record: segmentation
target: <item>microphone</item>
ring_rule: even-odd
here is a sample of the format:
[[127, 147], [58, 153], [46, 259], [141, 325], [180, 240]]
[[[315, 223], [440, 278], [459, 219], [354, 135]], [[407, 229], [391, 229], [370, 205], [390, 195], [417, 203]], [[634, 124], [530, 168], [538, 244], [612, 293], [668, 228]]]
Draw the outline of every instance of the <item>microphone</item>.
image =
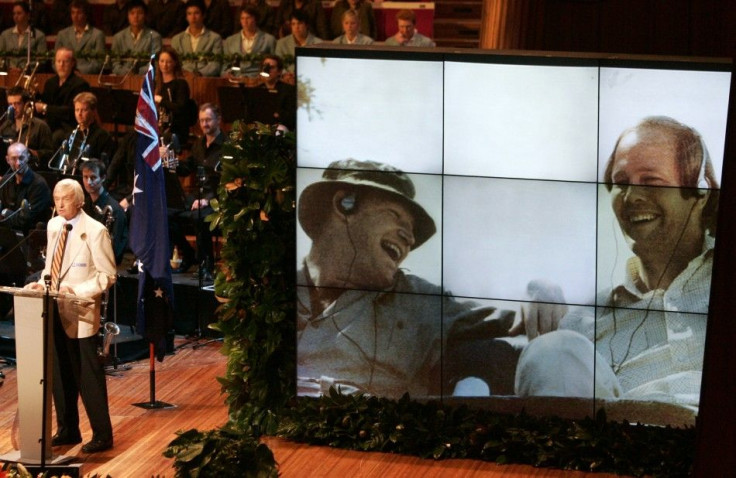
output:
[[9, 105], [7, 111], [7, 118], [10, 123], [15, 122], [15, 110], [13, 106], [11, 105]]
[[271, 65], [267, 63], [261, 67], [260, 74], [260, 76], [264, 78], [269, 78], [271, 77], [270, 73], [271, 69]]
[[204, 166], [198, 166], [197, 171], [197, 178], [200, 182], [204, 183], [206, 181], [207, 177]]

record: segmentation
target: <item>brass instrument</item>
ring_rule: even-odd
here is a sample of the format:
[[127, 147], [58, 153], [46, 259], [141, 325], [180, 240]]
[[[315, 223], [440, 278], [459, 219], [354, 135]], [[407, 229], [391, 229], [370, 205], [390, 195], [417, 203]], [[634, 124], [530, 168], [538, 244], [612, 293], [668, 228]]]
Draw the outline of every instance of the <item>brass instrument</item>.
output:
[[169, 143], [168, 145], [164, 144], [164, 139], [160, 137], [160, 146], [166, 149], [161, 156], [162, 164], [163, 162], [164, 167], [170, 171], [175, 172], [179, 162], [176, 152], [172, 146], [173, 143]]
[[109, 355], [110, 348], [112, 341], [114, 337], [120, 334], [120, 328], [116, 323], [112, 322], [105, 322], [102, 328], [103, 332], [104, 331], [102, 339], [102, 346], [98, 350], [98, 357], [101, 359], [106, 359]]
[[35, 109], [33, 100], [36, 96], [37, 92], [37, 79], [35, 78], [36, 72], [41, 62], [37, 61], [33, 63], [33, 67], [29, 73], [28, 72], [29, 62], [25, 65], [22, 73], [16, 81], [15, 86], [19, 86], [23, 80], [22, 88], [28, 93], [28, 95], [31, 99], [25, 107], [23, 113], [23, 120], [18, 131], [17, 142], [20, 142], [24, 131], [25, 131], [26, 135], [24, 143], [27, 148], [29, 143], [31, 122], [33, 118]]

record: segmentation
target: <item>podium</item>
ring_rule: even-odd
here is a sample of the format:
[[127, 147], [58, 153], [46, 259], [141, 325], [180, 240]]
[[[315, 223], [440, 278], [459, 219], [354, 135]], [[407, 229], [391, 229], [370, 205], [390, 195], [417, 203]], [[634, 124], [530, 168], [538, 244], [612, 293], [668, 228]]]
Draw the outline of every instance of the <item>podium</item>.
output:
[[44, 315], [44, 301], [49, 300], [47, 311], [53, 310], [51, 301], [58, 299], [89, 303], [89, 299], [81, 298], [74, 295], [4, 286], [0, 286], [0, 292], [10, 293], [14, 296], [19, 425], [20, 450], [0, 456], [0, 460], [28, 464], [46, 464], [53, 465], [67, 462], [74, 457], [60, 455], [52, 457], [51, 440], [51, 404], [53, 357], [53, 321]]

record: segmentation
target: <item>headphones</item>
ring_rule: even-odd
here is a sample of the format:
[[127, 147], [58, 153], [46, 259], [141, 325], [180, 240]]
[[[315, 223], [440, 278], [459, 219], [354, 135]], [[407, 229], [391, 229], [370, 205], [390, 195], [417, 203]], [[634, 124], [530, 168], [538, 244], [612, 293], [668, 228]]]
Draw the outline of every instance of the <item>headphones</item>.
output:
[[346, 215], [353, 214], [356, 209], [356, 198], [355, 193], [351, 193], [342, 198], [338, 204], [338, 207], [341, 212]]

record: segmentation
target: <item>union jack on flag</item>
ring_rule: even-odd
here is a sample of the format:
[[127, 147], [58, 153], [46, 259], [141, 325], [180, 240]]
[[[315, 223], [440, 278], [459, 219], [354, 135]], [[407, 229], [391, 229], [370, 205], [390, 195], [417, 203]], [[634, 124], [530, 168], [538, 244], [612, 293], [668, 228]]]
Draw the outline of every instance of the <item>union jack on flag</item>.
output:
[[145, 76], [138, 101], [135, 122], [135, 130], [140, 133], [138, 143], [139, 151], [142, 151], [143, 159], [155, 172], [161, 165], [161, 163], [158, 147], [159, 143], [157, 109], [155, 105], [153, 87], [155, 78], [154, 77], [153, 56], [151, 63]]
[[157, 113], [153, 95], [154, 71], [153, 58], [145, 77], [138, 100], [135, 127], [137, 138], [133, 198], [129, 245], [139, 261], [139, 286], [138, 297], [137, 330], [154, 344], [157, 357], [162, 361], [165, 350], [165, 338], [173, 320], [173, 286], [171, 277], [167, 206], [164, 173], [158, 147], [159, 143]]

